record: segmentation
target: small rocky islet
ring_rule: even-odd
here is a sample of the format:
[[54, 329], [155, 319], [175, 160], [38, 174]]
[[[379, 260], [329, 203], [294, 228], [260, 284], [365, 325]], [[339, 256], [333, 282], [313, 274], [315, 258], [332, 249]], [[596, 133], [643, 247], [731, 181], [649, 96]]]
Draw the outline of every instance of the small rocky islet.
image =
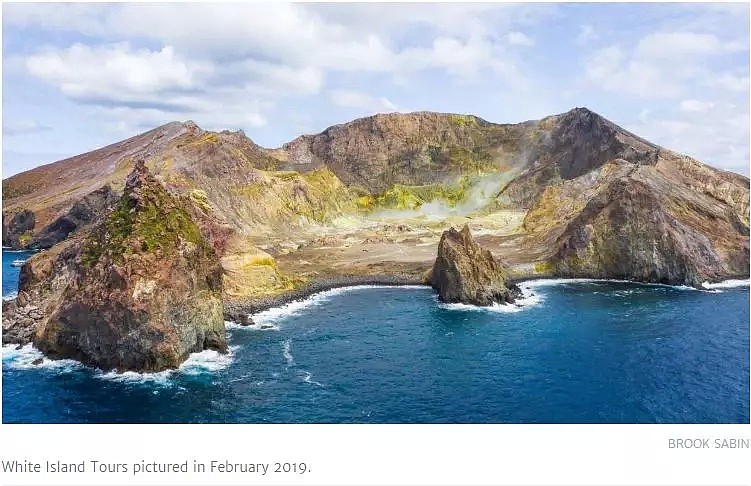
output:
[[520, 296], [521, 292], [518, 286], [508, 283], [508, 269], [495, 259], [490, 251], [480, 248], [473, 238], [469, 226], [465, 225], [461, 231], [451, 228], [443, 233], [439, 242], [437, 258], [432, 268], [428, 281], [437, 292], [440, 299], [447, 303], [462, 303], [480, 306], [487, 306], [495, 304], [512, 304]]
[[241, 132], [206, 132], [191, 122], [169, 124], [111, 146], [16, 175], [3, 181], [3, 244], [15, 249], [43, 249], [22, 266], [17, 299], [3, 303], [3, 342], [22, 345], [30, 342], [52, 358], [72, 358], [103, 369], [157, 371], [178, 367], [191, 353], [208, 349], [227, 352], [224, 318], [250, 325], [249, 313], [336, 286], [364, 283], [425, 283], [433, 286], [442, 302], [478, 305], [513, 304], [521, 295], [513, 280], [538, 277], [609, 278], [700, 287], [702, 282], [749, 277], [749, 180], [741, 175], [720, 171], [641, 139], [587, 109], [578, 108], [566, 113], [515, 125], [497, 125], [473, 116], [431, 113], [377, 115], [330, 128], [318, 135], [305, 135], [275, 150], [257, 146]]

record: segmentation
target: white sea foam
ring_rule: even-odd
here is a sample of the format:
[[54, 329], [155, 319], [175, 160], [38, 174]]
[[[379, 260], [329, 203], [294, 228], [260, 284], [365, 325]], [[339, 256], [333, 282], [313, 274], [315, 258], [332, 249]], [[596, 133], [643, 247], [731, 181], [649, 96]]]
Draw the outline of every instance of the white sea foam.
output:
[[724, 281], [715, 283], [704, 282], [703, 286], [709, 289], [722, 289], [743, 287], [747, 287], [751, 284], [749, 279], [741, 280], [732, 279]]
[[[68, 372], [83, 369], [84, 365], [77, 361], [69, 359], [62, 359], [56, 360], [45, 357], [38, 349], [34, 348], [32, 344], [28, 344], [20, 348], [15, 345], [7, 345], [3, 346], [2, 359], [4, 366], [8, 366], [9, 369], [23, 370], [34, 369], [40, 369], [51, 370], [59, 372]], [[36, 362], [41, 359], [41, 362]]]
[[332, 297], [356, 290], [369, 289], [390, 289], [394, 288], [405, 289], [425, 289], [425, 286], [417, 285], [403, 285], [399, 286], [381, 285], [354, 285], [327, 290], [312, 295], [304, 299], [292, 301], [280, 306], [271, 308], [252, 315], [251, 317], [256, 325], [247, 327], [258, 328], [265, 325], [272, 325], [282, 320], [291, 316], [298, 315], [303, 311], [309, 308], [321, 305], [326, 302]]
[[291, 340], [288, 339], [283, 342], [283, 355], [287, 363], [287, 367], [294, 366], [295, 362], [294, 357], [291, 353]]
[[2, 299], [6, 301], [13, 300], [18, 296], [18, 293], [14, 291], [6, 295], [2, 296]]
[[524, 286], [530, 288], [536, 288], [554, 286], [568, 284], [591, 284], [614, 283], [623, 283], [630, 284], [678, 289], [678, 290], [701, 291], [703, 290], [684, 285], [673, 285], [657, 283], [650, 283], [618, 279], [600, 279], [578, 278], [557, 278], [555, 279], [538, 279], [519, 282], [519, 286]]
[[107, 372], [97, 369], [93, 376], [98, 379], [129, 384], [157, 384], [166, 386], [171, 384], [170, 379], [176, 371], [169, 370], [153, 373], [144, 373], [129, 371], [120, 373], [114, 370]]
[[225, 321], [225, 327], [228, 331], [243, 330], [268, 331], [277, 331], [280, 329], [278, 325], [272, 324], [265, 322], [258, 322], [254, 321], [253, 324], [247, 325], [242, 325], [235, 322], [229, 321]]
[[[531, 287], [519, 284], [522, 293], [521, 297], [517, 298], [513, 304], [502, 304], [496, 303], [490, 306], [481, 306], [459, 303], [438, 303], [439, 307], [450, 310], [475, 311], [501, 313], [511, 313], [520, 312], [540, 304], [544, 299], [543, 295], [537, 292], [533, 292]], [[438, 300], [437, 295], [434, 299]]]
[[[55, 371], [59, 373], [77, 371], [90, 370], [95, 378], [105, 380], [126, 383], [152, 383], [165, 385], [169, 384], [171, 378], [177, 373], [188, 375], [194, 375], [217, 372], [229, 366], [233, 361], [237, 346], [230, 346], [228, 354], [222, 354], [216, 351], [208, 350], [191, 354], [187, 360], [176, 370], [170, 370], [154, 373], [142, 373], [131, 371], [122, 372], [110, 371], [88, 368], [80, 362], [72, 359], [62, 359], [58, 360], [47, 358], [30, 343], [20, 348], [15, 345], [3, 345], [2, 350], [2, 357], [3, 365], [11, 369], [21, 370], [42, 369]], [[41, 363], [33, 363], [41, 358]]]
[[132, 384], [143, 383], [147, 383], [163, 385], [172, 385], [171, 379], [177, 374], [181, 374], [191, 376], [218, 372], [228, 367], [234, 360], [234, 356], [237, 346], [230, 346], [227, 354], [223, 354], [213, 350], [206, 350], [191, 354], [180, 366], [177, 370], [166, 370], [161, 372], [151, 373], [144, 373], [129, 371], [119, 373], [115, 371], [104, 372], [96, 369], [95, 376], [100, 379]]
[[[646, 283], [627, 280], [609, 279], [567, 278], [553, 278], [549, 279], [540, 279], [523, 281], [518, 284], [522, 292], [522, 297], [516, 300], [515, 304], [496, 304], [484, 307], [458, 303], [451, 304], [439, 303], [440, 307], [452, 310], [478, 311], [502, 313], [510, 313], [519, 312], [539, 304], [544, 301], [544, 296], [539, 290], [549, 287], [570, 284], [589, 284], [596, 285], [606, 283], [623, 283], [655, 287], [670, 288], [680, 290], [711, 292], [722, 292], [717, 289], [750, 285], [748, 280], [731, 280], [715, 284], [703, 284], [708, 289], [697, 289], [693, 287], [682, 285], [671, 285], [655, 283]], [[635, 289], [615, 290], [611, 293], [620, 296], [626, 296], [634, 293]]]
[[239, 346], [230, 346], [227, 353], [223, 354], [213, 350], [205, 350], [201, 352], [191, 354], [187, 360], [181, 364], [178, 371], [184, 374], [191, 375], [202, 374], [208, 372], [213, 373], [227, 368], [234, 360], [235, 354]]
[[192, 376], [220, 371], [228, 367], [234, 360], [234, 356], [237, 346], [230, 346], [227, 354], [223, 354], [213, 350], [206, 350], [191, 354], [180, 366], [177, 370], [166, 370], [161, 372], [151, 373], [144, 373], [129, 371], [119, 373], [115, 371], [104, 372], [100, 370], [95, 370], [95, 376], [100, 379], [125, 383], [147, 383], [165, 385], [172, 385], [171, 380], [177, 373]]
[[302, 371], [303, 382], [313, 384], [322, 387], [325, 386], [319, 382], [312, 380], [312, 375], [311, 373], [306, 371]]

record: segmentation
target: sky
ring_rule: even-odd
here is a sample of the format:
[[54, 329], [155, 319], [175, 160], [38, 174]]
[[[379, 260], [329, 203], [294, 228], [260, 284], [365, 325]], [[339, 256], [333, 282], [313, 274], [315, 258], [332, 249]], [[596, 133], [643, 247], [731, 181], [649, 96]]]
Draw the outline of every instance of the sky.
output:
[[722, 169], [749, 174], [749, 4], [425, 4], [88, 4], [2, 4], [3, 52], [3, 178], [39, 165], [98, 148], [174, 120], [192, 120], [206, 130], [239, 129], [261, 146], [277, 147], [303, 133], [317, 133], [332, 125], [379, 112], [433, 111], [474, 114], [492, 122], [517, 123], [585, 106], [642, 137]]

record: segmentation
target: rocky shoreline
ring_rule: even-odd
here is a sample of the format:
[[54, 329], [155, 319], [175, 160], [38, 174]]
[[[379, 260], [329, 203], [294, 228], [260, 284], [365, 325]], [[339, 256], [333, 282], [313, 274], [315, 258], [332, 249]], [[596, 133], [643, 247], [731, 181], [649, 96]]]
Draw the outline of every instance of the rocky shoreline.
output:
[[329, 276], [311, 282], [300, 288], [277, 295], [243, 299], [224, 299], [224, 320], [244, 324], [251, 324], [248, 316], [268, 309], [281, 306], [291, 302], [301, 300], [321, 292], [338, 288], [360, 285], [381, 285], [385, 286], [422, 285], [429, 287], [422, 278], [412, 275], [394, 275], [382, 274], [378, 275], [351, 275]]
[[[273, 308], [282, 306], [291, 302], [303, 300], [315, 294], [334, 289], [362, 285], [398, 286], [407, 285], [416, 285], [430, 287], [424, 280], [415, 276], [383, 274], [379, 275], [348, 275], [327, 277], [316, 280], [298, 289], [271, 296], [243, 299], [224, 299], [224, 319], [231, 322], [248, 325], [253, 323], [249, 316]], [[510, 277], [507, 281], [508, 286], [519, 286], [524, 283], [550, 279], [569, 280], [579, 280], [579, 278], [567, 277], [558, 277], [554, 275], [537, 275], [532, 274]], [[645, 285], [671, 285], [669, 284], [658, 284], [633, 280], [599, 279], [593, 277], [586, 280], [597, 280], [619, 282], [626, 282]], [[748, 280], [749, 275], [740, 274], [727, 279], [722, 279], [712, 284], [734, 279]]]

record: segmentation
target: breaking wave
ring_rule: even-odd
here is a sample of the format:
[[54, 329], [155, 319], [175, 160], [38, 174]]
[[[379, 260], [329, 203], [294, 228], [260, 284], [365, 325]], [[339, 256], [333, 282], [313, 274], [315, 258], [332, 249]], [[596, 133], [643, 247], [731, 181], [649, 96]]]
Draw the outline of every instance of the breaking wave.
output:
[[213, 350], [205, 350], [201, 352], [191, 354], [186, 361], [182, 363], [177, 370], [169, 370], [153, 373], [145, 373], [130, 371], [119, 373], [115, 371], [105, 371], [88, 367], [78, 361], [70, 359], [51, 359], [46, 357], [30, 343], [19, 348], [15, 345], [5, 345], [2, 349], [2, 365], [14, 370], [48, 370], [60, 373], [88, 371], [97, 379], [123, 383], [150, 383], [166, 385], [175, 374], [180, 374], [189, 376], [217, 372], [227, 368], [233, 361], [238, 346], [230, 346], [227, 354], [222, 354]]
[[225, 329], [229, 331], [240, 330], [270, 331], [279, 331], [279, 325], [271, 324], [267, 322], [258, 322], [254, 321], [253, 324], [247, 325], [242, 325], [235, 322], [229, 321], [225, 321]]
[[263, 311], [250, 315], [254, 322], [254, 326], [237, 326], [241, 328], [258, 328], [265, 325], [273, 325], [282, 320], [291, 316], [298, 315], [305, 310], [312, 307], [318, 306], [328, 301], [333, 297], [352, 291], [366, 289], [424, 289], [427, 287], [420, 285], [402, 285], [398, 286], [388, 285], [354, 285], [322, 291], [304, 299], [292, 301], [277, 307], [273, 307]]
[[703, 286], [709, 289], [723, 289], [743, 287], [749, 287], [750, 283], [749, 279], [742, 280], [740, 279], [733, 279], [714, 283], [704, 282]]
[[31, 344], [27, 344], [19, 348], [15, 345], [4, 345], [2, 351], [2, 358], [3, 366], [7, 366], [9, 369], [20, 370], [36, 369], [45, 370], [49, 370], [61, 373], [65, 373], [85, 369], [84, 365], [76, 360], [68, 359], [64, 359], [56, 360], [45, 357], [42, 352], [35, 348]]
[[518, 284], [521, 286], [523, 285], [530, 288], [536, 288], [569, 284], [592, 284], [615, 283], [622, 283], [643, 286], [650, 286], [676, 289], [680, 290], [699, 291], [703, 291], [694, 287], [683, 285], [673, 285], [667, 284], [642, 282], [630, 280], [616, 279], [571, 278], [555, 278], [553, 279], [540, 279], [523, 281]]
[[531, 287], [527, 286], [522, 283], [519, 286], [523, 295], [512, 304], [502, 304], [496, 303], [490, 306], [478, 306], [469, 304], [457, 303], [445, 303], [438, 301], [438, 295], [434, 297], [438, 303], [439, 307], [449, 310], [468, 311], [476, 311], [500, 313], [513, 313], [520, 312], [543, 303], [544, 298], [543, 294], [533, 292]]

